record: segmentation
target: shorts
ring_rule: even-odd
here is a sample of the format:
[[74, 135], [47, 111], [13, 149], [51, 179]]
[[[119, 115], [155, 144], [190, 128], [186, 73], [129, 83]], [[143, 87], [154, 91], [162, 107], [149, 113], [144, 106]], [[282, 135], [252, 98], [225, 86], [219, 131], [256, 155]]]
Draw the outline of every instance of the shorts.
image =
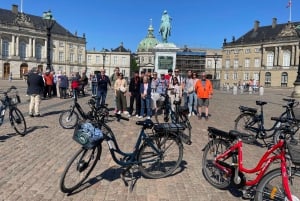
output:
[[198, 107], [206, 106], [207, 108], [209, 105], [209, 99], [207, 98], [197, 98], [197, 103]]

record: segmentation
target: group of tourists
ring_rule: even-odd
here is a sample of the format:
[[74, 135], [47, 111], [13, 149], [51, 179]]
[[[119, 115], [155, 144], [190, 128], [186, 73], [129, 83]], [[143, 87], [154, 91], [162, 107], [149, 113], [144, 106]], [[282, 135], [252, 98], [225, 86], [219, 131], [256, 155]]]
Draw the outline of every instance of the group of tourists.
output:
[[[127, 115], [130, 117], [135, 116], [139, 118], [145, 118], [150, 119], [153, 112], [158, 110], [157, 103], [164, 100], [164, 96], [160, 95], [167, 92], [170, 98], [171, 106], [174, 111], [175, 108], [174, 101], [182, 101], [184, 106], [189, 107], [189, 117], [197, 115], [200, 120], [202, 117], [202, 111], [206, 120], [208, 117], [208, 112], [209, 100], [213, 93], [212, 83], [206, 77], [205, 73], [202, 73], [199, 80], [196, 73], [189, 70], [185, 76], [180, 75], [179, 69], [175, 69], [174, 74], [172, 69], [169, 69], [167, 74], [158, 75], [156, 71], [152, 73], [141, 71], [143, 72], [136, 71], [130, 79], [129, 85], [118, 67], [116, 67], [112, 76], [108, 77], [105, 73], [104, 69], [100, 70], [100, 74], [93, 75], [91, 79], [92, 85], [92, 96], [97, 96], [97, 106], [99, 106], [106, 103], [106, 98], [109, 88], [113, 89], [114, 98], [113, 101], [115, 109], [115, 113]], [[127, 96], [129, 96], [129, 106], [127, 110]]]

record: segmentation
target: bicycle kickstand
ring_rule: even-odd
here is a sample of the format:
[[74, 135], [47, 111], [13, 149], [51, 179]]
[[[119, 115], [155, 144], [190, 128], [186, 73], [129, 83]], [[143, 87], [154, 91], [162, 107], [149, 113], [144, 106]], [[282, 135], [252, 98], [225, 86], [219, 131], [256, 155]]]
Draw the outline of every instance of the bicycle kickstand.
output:
[[[129, 186], [129, 191], [132, 192], [133, 190], [133, 188], [137, 179], [138, 178], [134, 178], [135, 169], [137, 169], [137, 167], [134, 167], [130, 166], [128, 167], [121, 173], [121, 177], [123, 181], [126, 186]], [[126, 180], [125, 176], [126, 177], [130, 177], [130, 179], [128, 180]], [[130, 185], [128, 185], [128, 181], [129, 181], [130, 181]]]

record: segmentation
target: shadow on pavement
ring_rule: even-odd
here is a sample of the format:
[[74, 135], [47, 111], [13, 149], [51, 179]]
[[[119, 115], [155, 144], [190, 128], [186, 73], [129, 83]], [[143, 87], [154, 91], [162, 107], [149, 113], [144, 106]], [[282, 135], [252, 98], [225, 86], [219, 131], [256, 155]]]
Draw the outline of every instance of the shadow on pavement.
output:
[[1, 135], [0, 138], [0, 142], [3, 142], [10, 138], [15, 136], [19, 134], [13, 133], [9, 133], [5, 135]]
[[[90, 179], [82, 184], [78, 189], [66, 195], [70, 196], [79, 193], [84, 190], [91, 187], [92, 186], [102, 180], [114, 181], [114, 180], [118, 179], [122, 179], [126, 187], [127, 187], [132, 191], [137, 182], [138, 179], [142, 177], [141, 172], [136, 169], [133, 170], [133, 174], [128, 173], [124, 173], [124, 168], [118, 166], [114, 166], [106, 170], [99, 175], [95, 177]], [[182, 161], [179, 166], [171, 175], [167, 176], [168, 177], [176, 175], [182, 172], [186, 167], [187, 162], [183, 160]], [[131, 185], [128, 184], [131, 183]]]
[[58, 110], [60, 111], [53, 111], [45, 113], [41, 115], [43, 117], [53, 115], [58, 114], [62, 112], [62, 110]]
[[50, 128], [47, 126], [32, 126], [34, 127], [29, 127], [27, 128], [27, 132], [25, 136], [29, 134], [38, 129], [45, 128]]

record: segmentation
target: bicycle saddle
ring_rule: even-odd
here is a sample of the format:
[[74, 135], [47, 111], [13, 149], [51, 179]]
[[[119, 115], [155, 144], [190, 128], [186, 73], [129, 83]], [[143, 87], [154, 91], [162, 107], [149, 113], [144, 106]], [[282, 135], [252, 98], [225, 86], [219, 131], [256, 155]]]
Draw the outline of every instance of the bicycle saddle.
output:
[[241, 112], [245, 112], [246, 111], [252, 113], [257, 113], [257, 109], [256, 108], [252, 108], [244, 106], [240, 106], [239, 108]]
[[267, 104], [267, 102], [265, 101], [256, 101], [256, 105], [260, 105], [261, 106]]
[[246, 138], [252, 136], [250, 135], [245, 133], [241, 133], [241, 132], [235, 130], [231, 130], [228, 132], [223, 131], [213, 127], [208, 127], [208, 129], [209, 133], [213, 135], [222, 137], [227, 139], [234, 140], [238, 139], [239, 138]]
[[142, 121], [137, 121], [136, 124], [137, 125], [143, 126], [146, 130], [147, 129], [149, 128], [149, 129], [153, 127], [154, 123], [149, 119]]

